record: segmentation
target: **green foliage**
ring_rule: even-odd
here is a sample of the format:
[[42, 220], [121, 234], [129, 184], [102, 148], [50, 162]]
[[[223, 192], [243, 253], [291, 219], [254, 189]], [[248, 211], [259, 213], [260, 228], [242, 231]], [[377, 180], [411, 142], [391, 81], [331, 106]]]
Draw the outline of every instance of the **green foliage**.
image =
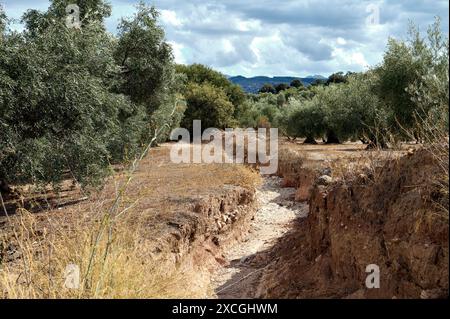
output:
[[[411, 25], [409, 31], [409, 38], [406, 42], [390, 39], [388, 45], [382, 64], [375, 70], [378, 80], [375, 84], [375, 89], [377, 94], [383, 101], [388, 109], [392, 111], [392, 116], [390, 119], [390, 124], [401, 137], [407, 135], [405, 131], [412, 130], [416, 130], [415, 126], [417, 122], [417, 109], [418, 105], [417, 95], [411, 87], [420, 88], [428, 87], [428, 80], [434, 76], [439, 77], [443, 82], [448, 74], [448, 40], [443, 39], [439, 18], [435, 23], [429, 28], [427, 37], [423, 37], [415, 26]], [[422, 112], [428, 113], [433, 104], [427, 104], [427, 107]]]
[[[237, 124], [237, 118], [241, 118], [245, 117], [248, 110], [248, 105], [246, 102], [246, 96], [241, 87], [231, 82], [222, 74], [206, 66], [199, 64], [191, 65], [176, 65], [176, 72], [185, 76], [188, 84], [184, 92], [185, 96], [189, 96], [191, 99], [187, 100], [187, 114], [186, 119], [183, 123], [183, 127], [190, 128], [192, 125], [192, 120], [200, 120], [204, 123], [209, 123], [213, 126], [206, 126], [202, 124], [204, 128], [211, 127], [221, 128], [225, 126], [231, 127]], [[221, 115], [216, 117], [214, 121], [210, 120], [207, 110], [196, 109], [200, 107], [216, 109], [216, 114], [220, 114], [223, 112], [217, 108], [223, 108], [232, 112], [225, 118]], [[211, 101], [210, 106], [204, 106], [203, 102], [213, 97], [215, 94], [226, 97], [222, 100], [218, 101]], [[208, 95], [204, 97], [202, 103], [199, 103], [200, 98], [198, 95], [202, 92]], [[193, 90], [197, 95], [195, 99], [193, 97]], [[213, 94], [211, 87], [215, 88], [215, 93]], [[197, 83], [197, 87], [191, 85]], [[229, 110], [229, 104], [233, 107]], [[200, 87], [204, 88], [201, 90], [197, 89]], [[191, 120], [190, 124], [186, 123]]]
[[290, 88], [282, 92], [283, 95], [287, 103], [288, 99], [295, 98], [297, 99], [301, 97], [303, 90], [305, 90], [304, 88], [298, 89], [294, 87], [290, 87]]
[[99, 58], [99, 64], [110, 65], [113, 60], [107, 55], [102, 55], [103, 38], [99, 37], [95, 25], [89, 26], [87, 32], [83, 35], [60, 24], [51, 26], [37, 35], [31, 43], [20, 36], [7, 37], [5, 42], [7, 51], [1, 63], [2, 84], [6, 82], [7, 86], [2, 85], [1, 100], [2, 124], [12, 135], [6, 138], [7, 148], [2, 150], [0, 174], [1, 178], [11, 182], [41, 181], [47, 183], [58, 183], [63, 177], [67, 169], [78, 181], [83, 182], [88, 178], [93, 182], [98, 182], [98, 177], [105, 175], [109, 157], [107, 146], [111, 134], [116, 128], [118, 124], [116, 117], [119, 109], [118, 97], [109, 92], [102, 79], [95, 75], [96, 68], [90, 69], [91, 63], [86, 63], [86, 56], [94, 52], [99, 52], [93, 59]]
[[136, 114], [146, 114], [146, 123], [139, 125], [141, 129], [141, 139], [146, 140], [155, 133], [156, 128], [165, 127], [158, 138], [159, 142], [167, 139], [171, 130], [179, 125], [185, 108], [179, 106], [177, 94], [181, 91], [184, 84], [184, 78], [176, 73], [173, 61], [172, 47], [165, 41], [165, 34], [163, 29], [159, 27], [157, 19], [159, 15], [158, 11], [153, 7], [148, 7], [141, 3], [138, 7], [137, 13], [132, 18], [122, 19], [119, 28], [119, 37], [114, 52], [115, 60], [120, 69], [120, 76], [116, 88], [117, 92], [129, 96], [132, 102], [137, 105], [132, 113], [128, 113], [132, 121], [136, 121]]
[[41, 12], [37, 10], [33, 9], [26, 11], [21, 20], [25, 23], [27, 35], [32, 37], [35, 36], [41, 32], [45, 32], [46, 29], [55, 24], [59, 25], [62, 21], [63, 23], [70, 12], [67, 9], [69, 5], [77, 5], [80, 11], [78, 17], [81, 23], [81, 27], [84, 28], [92, 23], [95, 23], [103, 27], [104, 19], [108, 18], [111, 14], [112, 10], [111, 6], [104, 0], [51, 0], [50, 6], [46, 12]]
[[238, 117], [237, 116], [239, 126], [245, 128], [256, 128], [257, 126], [258, 119], [261, 115], [260, 114], [260, 110], [256, 109], [254, 106], [254, 102], [249, 99], [248, 101], [244, 103], [242, 107]]
[[329, 76], [329, 77], [326, 82], [327, 85], [329, 85], [333, 83], [335, 84], [340, 83], [346, 83], [347, 81], [347, 76], [342, 72], [338, 72]]
[[412, 101], [416, 106], [417, 123], [421, 131], [420, 136], [428, 140], [438, 136], [447, 135], [449, 127], [449, 55], [449, 40], [443, 37], [440, 27], [440, 20], [436, 19], [435, 23], [428, 29], [428, 54], [431, 64], [424, 72], [420, 80], [413, 83], [408, 86], [407, 91], [412, 97]]
[[443, 127], [448, 128], [448, 59], [449, 41], [442, 34], [439, 18], [429, 29], [427, 38], [423, 38], [414, 26], [410, 27], [410, 39], [406, 42], [390, 39], [383, 62], [380, 66], [361, 74], [339, 72], [330, 76], [327, 82], [318, 81], [306, 89], [293, 87], [283, 90], [276, 96], [268, 85], [262, 89], [260, 95], [251, 97], [251, 111], [246, 114], [254, 121], [245, 120], [256, 124], [259, 116], [263, 116], [269, 120], [272, 126], [279, 127], [281, 133], [291, 137], [304, 137], [311, 141], [326, 135], [328, 142], [335, 142], [359, 139], [364, 142], [380, 146], [387, 146], [388, 138], [395, 137], [402, 140], [410, 139], [412, 134], [417, 140], [422, 140], [424, 118], [433, 120], [426, 123], [440, 123]]
[[189, 83], [185, 91], [185, 98], [187, 105], [185, 116], [182, 122], [182, 127], [192, 131], [193, 120], [201, 120], [203, 129], [214, 127], [215, 128], [224, 129], [233, 125], [234, 121], [233, 117], [234, 107], [223, 90], [209, 83], [198, 84], [196, 83]]
[[321, 79], [318, 79], [314, 80], [311, 84], [312, 87], [321, 86], [326, 85], [327, 81]]
[[415, 105], [411, 99], [411, 95], [405, 89], [417, 80], [419, 76], [414, 62], [414, 59], [406, 43], [399, 42], [390, 38], [388, 46], [388, 51], [385, 55], [383, 63], [376, 71], [378, 76], [378, 81], [376, 86], [377, 94], [381, 97], [388, 108], [393, 110], [392, 125], [399, 129], [397, 122], [410, 127], [414, 124], [414, 111]]
[[324, 109], [316, 104], [317, 101], [308, 101], [302, 105], [296, 110], [292, 111], [287, 120], [287, 132], [289, 136], [294, 137], [305, 137], [309, 139], [314, 138], [322, 137], [325, 133], [326, 129], [325, 118], [325, 114]]
[[199, 84], [203, 84], [207, 82], [216, 87], [225, 88], [231, 86], [231, 82], [229, 82], [227, 78], [222, 74], [204, 65], [200, 64], [193, 64], [191, 65], [177, 65], [176, 69], [178, 73], [185, 74], [188, 82], [193, 83]]
[[225, 92], [229, 99], [236, 109], [244, 102], [246, 98], [245, 94], [240, 86], [232, 83], [222, 74], [206, 66], [199, 64], [194, 64], [192, 65], [177, 65], [176, 67], [177, 73], [180, 73], [186, 75], [188, 83], [193, 83], [200, 84], [209, 83], [214, 86], [221, 89]]
[[276, 115], [272, 126], [279, 129], [279, 133], [285, 136], [292, 137], [297, 137], [296, 126], [291, 120], [294, 112], [296, 112], [301, 107], [302, 103], [301, 101], [294, 98], [290, 98], [288, 103], [284, 105]]
[[387, 133], [389, 124], [388, 119], [391, 113], [386, 109], [377, 95], [373, 93], [373, 86], [374, 76], [372, 71], [367, 73], [351, 75], [348, 79], [348, 83], [344, 86], [340, 86], [341, 90], [337, 100], [340, 105], [338, 109], [343, 111], [343, 116], [340, 129], [339, 130], [341, 138], [347, 138], [358, 139], [371, 142], [377, 144], [383, 139], [383, 135]]
[[5, 13], [1, 4], [0, 5], [0, 41], [2, 41], [3, 33], [5, 31], [7, 23], [7, 18]]
[[279, 107], [283, 107], [286, 103], [287, 102], [286, 97], [284, 93], [285, 92], [280, 92], [277, 96], [277, 106]]
[[112, 7], [107, 1], [103, 0], [52, 0], [51, 6], [48, 11], [49, 14], [57, 18], [63, 18], [67, 16], [66, 9], [68, 5], [74, 4], [78, 5], [80, 12], [80, 20], [85, 27], [89, 22], [97, 21], [95, 22], [102, 22], [111, 15], [112, 11]]
[[283, 83], [279, 83], [281, 84], [277, 84], [275, 87], [275, 90], [277, 94], [283, 91], [288, 89], [289, 87], [289, 85]]
[[182, 80], [175, 75], [170, 47], [164, 40], [164, 31], [156, 24], [157, 13], [155, 9], [140, 5], [134, 18], [122, 21], [117, 39], [105, 31], [103, 19], [110, 15], [110, 7], [103, 1], [95, 0], [79, 1], [83, 23], [81, 29], [67, 27], [65, 21], [65, 6], [70, 2], [54, 0], [47, 12], [28, 11], [24, 16], [25, 32], [5, 33], [1, 37], [0, 61], [0, 179], [9, 183], [50, 183], [56, 185], [64, 179], [72, 178], [84, 185], [98, 184], [110, 171], [110, 163], [133, 159], [158, 126], [169, 123], [168, 129], [163, 133], [167, 137], [169, 126], [178, 126], [184, 108], [177, 106], [176, 92], [180, 90]]
[[243, 115], [238, 118], [239, 122], [239, 125], [243, 127], [256, 128], [260, 125], [260, 123], [268, 121], [269, 123], [263, 125], [268, 126], [266, 127], [277, 125], [277, 120], [280, 116], [281, 111], [288, 105], [285, 96], [280, 97], [282, 93], [275, 95], [271, 93], [263, 93], [256, 95], [251, 95], [245, 105], [246, 107], [246, 112], [241, 114]]
[[264, 84], [259, 91], [259, 93], [270, 93], [274, 94], [277, 93], [276, 90], [273, 85], [269, 84]]
[[119, 92], [129, 96], [133, 102], [145, 105], [148, 112], [151, 113], [160, 105], [165, 94], [167, 94], [165, 84], [172, 79], [173, 75], [172, 64], [173, 58], [171, 48], [164, 40], [165, 35], [164, 30], [157, 25], [158, 12], [152, 7], [147, 7], [141, 4], [138, 8], [138, 12], [130, 19], [122, 19], [119, 28], [119, 40], [114, 55], [116, 62], [120, 67], [123, 80], [119, 88]]
[[375, 127], [379, 127], [385, 117], [381, 104], [377, 96], [372, 93], [372, 75], [369, 73], [365, 74], [356, 74], [349, 77], [348, 81], [345, 85], [339, 84], [333, 84], [329, 86], [319, 86], [312, 89], [314, 95], [309, 99], [292, 99], [287, 107], [292, 109], [287, 114], [288, 118], [283, 120], [279, 120], [284, 126], [282, 131], [286, 132], [288, 136], [295, 137], [304, 137], [311, 141], [316, 138], [323, 137], [325, 134], [330, 140], [337, 141], [344, 141], [348, 139], [358, 139], [366, 140], [375, 139], [374, 135]]
[[294, 80], [290, 83], [290, 85], [291, 87], [298, 88], [304, 87], [304, 85], [301, 80], [297, 79], [296, 79]]

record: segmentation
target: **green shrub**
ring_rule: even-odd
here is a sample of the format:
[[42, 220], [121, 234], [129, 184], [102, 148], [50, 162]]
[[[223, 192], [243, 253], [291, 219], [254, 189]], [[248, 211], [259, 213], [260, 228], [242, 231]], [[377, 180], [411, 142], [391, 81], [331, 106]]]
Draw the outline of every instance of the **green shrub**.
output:
[[187, 108], [185, 112], [185, 116], [182, 122], [182, 127], [192, 131], [193, 120], [202, 120], [202, 129], [213, 128], [224, 129], [233, 125], [234, 121], [233, 117], [234, 107], [223, 90], [208, 83], [201, 84], [191, 83], [187, 87], [185, 93], [185, 99], [187, 104]]
[[[232, 127], [238, 125], [238, 119], [245, 117], [248, 110], [248, 105], [246, 102], [246, 96], [241, 87], [231, 82], [222, 74], [206, 66], [199, 64], [191, 65], [177, 65], [176, 68], [177, 73], [185, 76], [187, 84], [183, 92], [185, 96], [189, 96], [189, 99], [186, 99], [188, 112], [186, 121], [183, 121], [183, 126], [190, 129], [192, 125], [192, 120], [200, 120], [205, 123], [209, 123], [210, 127], [224, 128], [224, 126]], [[211, 100], [211, 104], [205, 108], [210, 109], [222, 108], [229, 110], [229, 103], [232, 106], [231, 113], [224, 117], [224, 115], [219, 115], [222, 111], [213, 113], [218, 116], [212, 121], [208, 118], [208, 114], [205, 110], [197, 109], [204, 106], [205, 101], [212, 98], [215, 94], [220, 95], [220, 101], [215, 102]], [[199, 95], [202, 92], [208, 94], [201, 99]], [[193, 88], [197, 97], [193, 98]], [[198, 87], [204, 87], [201, 89]]]

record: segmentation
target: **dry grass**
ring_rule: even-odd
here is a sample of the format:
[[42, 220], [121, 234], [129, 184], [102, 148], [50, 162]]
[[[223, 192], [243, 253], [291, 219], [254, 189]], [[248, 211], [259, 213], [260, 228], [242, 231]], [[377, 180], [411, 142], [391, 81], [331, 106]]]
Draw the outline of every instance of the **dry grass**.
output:
[[[170, 268], [164, 269], [149, 255], [141, 245], [138, 233], [127, 228], [126, 223], [119, 222], [114, 225], [113, 233], [109, 239], [104, 230], [100, 232], [103, 236], [97, 242], [95, 239], [99, 233], [99, 223], [81, 223], [73, 225], [68, 229], [67, 225], [55, 225], [51, 232], [38, 228], [35, 217], [24, 211], [20, 213], [18, 225], [13, 225], [16, 248], [20, 253], [16, 261], [5, 264], [0, 273], [0, 280], [1, 294], [3, 298], [150, 298], [163, 297], [168, 295], [175, 296], [177, 282], [183, 278], [175, 270], [171, 272]], [[81, 284], [79, 289], [69, 289], [65, 287], [65, 270], [68, 264], [74, 264], [80, 266]], [[97, 253], [91, 258], [94, 249]]]
[[416, 145], [404, 144], [400, 147], [395, 149], [380, 149], [366, 150], [366, 146], [361, 143], [357, 143], [349, 142], [337, 145], [332, 145], [320, 144], [314, 145], [295, 143], [284, 141], [280, 151], [280, 172], [282, 176], [291, 175], [296, 176], [303, 169], [320, 171], [325, 168], [331, 168], [332, 178], [336, 180], [347, 181], [352, 180], [360, 174], [364, 172], [368, 175], [375, 181], [380, 168], [389, 160], [398, 159], [412, 149], [418, 148]]
[[448, 118], [448, 103], [443, 113], [447, 115], [439, 121], [433, 121], [433, 118], [429, 117], [421, 120], [421, 127], [424, 137], [425, 143], [425, 147], [432, 155], [439, 168], [439, 175], [433, 177], [433, 182], [436, 186], [440, 194], [440, 201], [435, 204], [440, 207], [440, 210], [445, 213], [448, 219], [449, 211], [449, 140], [448, 129], [445, 118]]
[[355, 178], [361, 178], [368, 182], [377, 183], [380, 179], [380, 174], [382, 174], [381, 168], [385, 166], [386, 163], [392, 160], [398, 160], [408, 152], [401, 150], [394, 150], [390, 149], [386, 150], [380, 149], [374, 149], [366, 151], [362, 153], [357, 153], [352, 157], [343, 157], [335, 160], [331, 164], [332, 175], [334, 179], [346, 183], [355, 180]]
[[[168, 221], [177, 217], [178, 212], [189, 210], [196, 199], [222, 192], [225, 184], [254, 187], [259, 180], [257, 173], [243, 166], [215, 164], [209, 165], [178, 165], [169, 163], [167, 146], [150, 150], [150, 155], [143, 159], [139, 168], [133, 175], [125, 193], [120, 192], [128, 177], [127, 172], [120, 172], [110, 179], [103, 190], [96, 193], [87, 201], [62, 208], [31, 214], [26, 209], [19, 209], [16, 214], [5, 219], [0, 235], [0, 254], [3, 258], [0, 264], [0, 298], [192, 298], [205, 296], [207, 292], [202, 284], [203, 274], [191, 263], [177, 263], [170, 249], [155, 252], [155, 247], [161, 247], [161, 237], [168, 232]], [[65, 271], [68, 264], [78, 265], [80, 270], [80, 289], [65, 289]], [[187, 282], [197, 283], [191, 285], [181, 284]]]
[[296, 150], [292, 149], [289, 145], [285, 144], [279, 150], [279, 160], [278, 175], [280, 176], [287, 177], [288, 175], [297, 176], [300, 170], [303, 166], [305, 161], [305, 154]]

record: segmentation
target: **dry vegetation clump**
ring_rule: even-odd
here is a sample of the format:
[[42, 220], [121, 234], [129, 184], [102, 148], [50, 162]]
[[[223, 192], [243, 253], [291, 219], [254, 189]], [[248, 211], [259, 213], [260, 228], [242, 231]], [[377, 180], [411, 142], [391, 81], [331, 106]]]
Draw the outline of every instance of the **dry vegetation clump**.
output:
[[[387, 149], [387, 150], [377, 149], [369, 150], [354, 155], [353, 157], [345, 157], [339, 158], [332, 162], [330, 165], [334, 181], [338, 181], [346, 183], [350, 183], [356, 180], [360, 180], [373, 183], [377, 183], [380, 178], [380, 170], [388, 161], [397, 160], [407, 153], [408, 151]], [[415, 151], [411, 147], [410, 152]]]
[[[128, 179], [128, 172], [122, 171], [112, 176], [102, 190], [92, 194], [88, 200], [70, 206], [49, 208], [34, 214], [23, 208], [7, 212], [8, 201], [1, 205], [4, 216], [0, 221], [0, 298], [198, 298], [206, 296], [205, 269], [200, 269], [187, 254], [183, 263], [173, 251], [173, 243], [166, 242], [175, 220], [179, 224], [191, 222], [188, 212], [193, 210], [192, 205], [200, 198], [224, 194], [223, 186], [227, 184], [253, 189], [259, 180], [259, 175], [248, 168], [238, 165], [190, 165], [175, 165], [168, 160], [169, 148], [165, 146], [150, 150], [150, 155], [143, 159], [139, 168], [133, 175], [125, 192], [121, 192], [121, 188]], [[80, 267], [80, 289], [65, 288], [66, 268], [70, 263]], [[195, 284], [189, 285], [179, 285], [188, 281]]]
[[[18, 215], [12, 227], [13, 235], [5, 240], [8, 244], [6, 254], [13, 254], [11, 260], [5, 260], [0, 273], [0, 293], [2, 298], [148, 298], [177, 297], [184, 298], [196, 294], [192, 291], [178, 289], [178, 283], [183, 279], [183, 273], [173, 268], [164, 268], [143, 243], [139, 231], [124, 220], [112, 221], [96, 221], [81, 215], [79, 223], [66, 224], [57, 219], [52, 221], [51, 227], [40, 228], [36, 217], [23, 210]], [[65, 286], [66, 276], [66, 267], [71, 264], [79, 266], [80, 272], [80, 289], [70, 289]]]
[[279, 156], [278, 175], [284, 178], [284, 186], [298, 187], [298, 177], [303, 167], [304, 161], [304, 155], [300, 152], [292, 149], [287, 146], [283, 146], [279, 151]]
[[[438, 121], [433, 123], [433, 118], [429, 117], [423, 120], [422, 129], [424, 133], [425, 145], [425, 149], [433, 156], [435, 164], [438, 168], [439, 174], [432, 176], [433, 180], [433, 183], [437, 189], [437, 196], [442, 199], [438, 204], [441, 210], [448, 215], [449, 213], [449, 143], [448, 126], [445, 121]], [[447, 110], [447, 116], [448, 119], [448, 108]]]
[[449, 213], [449, 156], [449, 141], [447, 136], [445, 140], [441, 143], [437, 144], [433, 144], [428, 147], [428, 151], [432, 154], [436, 161], [436, 163], [440, 169], [440, 174], [435, 177], [434, 183], [438, 190], [439, 196], [442, 200], [440, 204], [441, 209], [448, 215]]

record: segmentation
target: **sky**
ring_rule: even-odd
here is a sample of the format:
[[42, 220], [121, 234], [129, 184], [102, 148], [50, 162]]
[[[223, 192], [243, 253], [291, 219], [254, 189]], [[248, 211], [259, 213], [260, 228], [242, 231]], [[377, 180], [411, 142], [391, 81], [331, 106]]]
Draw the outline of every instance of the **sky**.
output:
[[[443, 29], [448, 35], [449, 22], [449, 2], [437, 0], [248, 0], [152, 0], [144, 2], [150, 5], [155, 5], [160, 12], [160, 24], [165, 28], [167, 41], [172, 45], [176, 62], [185, 64], [198, 63], [205, 64], [228, 75], [259, 76], [295, 76], [302, 77], [319, 74], [326, 76], [338, 71], [349, 71], [358, 72], [380, 63], [389, 37], [405, 39], [409, 21], [413, 21], [424, 33], [436, 16], [441, 16]], [[109, 0], [113, 8], [112, 16], [105, 22], [109, 31], [115, 33], [118, 22], [122, 16], [132, 16], [139, 0]], [[50, 2], [46, 0], [0, 0], [10, 18], [19, 18], [26, 9], [31, 8], [45, 10]], [[20, 29], [20, 25], [15, 24], [14, 28]]]

